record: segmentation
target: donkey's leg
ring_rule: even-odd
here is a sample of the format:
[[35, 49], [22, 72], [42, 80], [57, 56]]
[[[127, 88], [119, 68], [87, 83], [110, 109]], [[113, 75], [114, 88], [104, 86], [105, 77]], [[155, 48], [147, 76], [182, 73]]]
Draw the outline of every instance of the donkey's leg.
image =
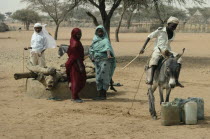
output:
[[166, 102], [169, 102], [170, 92], [171, 92], [171, 88], [167, 88], [169, 89], [166, 89]]
[[157, 87], [154, 88], [153, 86], [153, 89], [151, 85], [148, 89], [148, 94], [149, 106], [149, 110], [152, 117], [152, 118], [156, 120], [157, 118], [155, 107], [155, 102], [154, 91], [155, 91]]
[[159, 86], [159, 90], [160, 102], [160, 106], [162, 102], [164, 102], [163, 92], [163, 88]]

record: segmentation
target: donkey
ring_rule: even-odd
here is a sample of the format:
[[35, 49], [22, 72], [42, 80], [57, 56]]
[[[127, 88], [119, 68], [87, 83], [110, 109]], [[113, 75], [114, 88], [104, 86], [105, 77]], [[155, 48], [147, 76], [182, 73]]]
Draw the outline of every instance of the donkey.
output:
[[[62, 44], [59, 46], [60, 45], [56, 46], [59, 48], [58, 51], [58, 58], [60, 58], [66, 53], [67, 53], [69, 46], [70, 45]], [[84, 48], [84, 52], [85, 58], [87, 58], [89, 53], [88, 52], [89, 46], [85, 45]]]
[[154, 74], [154, 78], [153, 85], [149, 85], [148, 88], [148, 94], [147, 92], [149, 103], [149, 110], [151, 115], [153, 119], [157, 119], [156, 111], [155, 109], [155, 105], [154, 100], [155, 102], [154, 93], [158, 86], [159, 87], [160, 103], [164, 102], [163, 94], [163, 90], [166, 89], [166, 97], [165, 102], [169, 102], [169, 100], [170, 94], [172, 89], [176, 87], [176, 83], [175, 78], [179, 71], [179, 65], [177, 62], [177, 61], [184, 53], [185, 49], [184, 47], [182, 54], [179, 54], [175, 57], [173, 57], [173, 56], [169, 51], [163, 52], [159, 49], [162, 55], [162, 61], [161, 59], [156, 70]]

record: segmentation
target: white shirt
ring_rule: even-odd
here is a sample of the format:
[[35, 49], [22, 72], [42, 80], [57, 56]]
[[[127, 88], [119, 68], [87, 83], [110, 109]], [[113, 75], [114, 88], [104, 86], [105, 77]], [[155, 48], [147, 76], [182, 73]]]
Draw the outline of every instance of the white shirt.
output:
[[175, 32], [173, 32], [173, 36], [169, 41], [168, 39], [168, 35], [166, 29], [166, 27], [159, 27], [157, 30], [148, 35], [149, 38], [151, 39], [156, 38], [154, 45], [154, 50], [157, 50], [158, 48], [158, 47], [162, 50], [167, 50], [171, 51], [170, 43], [172, 42], [175, 36]]
[[42, 31], [40, 33], [34, 32], [33, 36], [32, 34], [31, 45], [32, 49], [31, 52], [35, 52], [39, 53], [43, 51], [43, 50], [47, 48], [47, 40], [45, 36]]

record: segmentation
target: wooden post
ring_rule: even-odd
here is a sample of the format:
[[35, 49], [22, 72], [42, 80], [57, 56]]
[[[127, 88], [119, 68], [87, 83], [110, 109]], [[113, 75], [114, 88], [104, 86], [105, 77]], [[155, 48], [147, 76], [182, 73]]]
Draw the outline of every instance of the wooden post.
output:
[[24, 73], [15, 73], [14, 76], [15, 80], [18, 80], [24, 78], [37, 78], [38, 75], [35, 73], [31, 72], [28, 72]]

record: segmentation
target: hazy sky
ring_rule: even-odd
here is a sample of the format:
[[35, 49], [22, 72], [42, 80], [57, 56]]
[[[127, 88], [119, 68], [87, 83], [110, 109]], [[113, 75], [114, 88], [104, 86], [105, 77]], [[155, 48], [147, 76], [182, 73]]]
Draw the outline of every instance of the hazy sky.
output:
[[[14, 12], [19, 9], [25, 8], [26, 6], [26, 4], [24, 3], [19, 2], [22, 0], [0, 0], [0, 11], [1, 13], [10, 12]], [[205, 0], [207, 1], [207, 5], [205, 6], [210, 6], [210, 0]], [[192, 3], [189, 3], [188, 6], [191, 6], [189, 7], [193, 6]]]
[[14, 12], [19, 9], [25, 8], [26, 6], [26, 4], [19, 2], [22, 0], [0, 0], [0, 11], [1, 13], [10, 12]]

